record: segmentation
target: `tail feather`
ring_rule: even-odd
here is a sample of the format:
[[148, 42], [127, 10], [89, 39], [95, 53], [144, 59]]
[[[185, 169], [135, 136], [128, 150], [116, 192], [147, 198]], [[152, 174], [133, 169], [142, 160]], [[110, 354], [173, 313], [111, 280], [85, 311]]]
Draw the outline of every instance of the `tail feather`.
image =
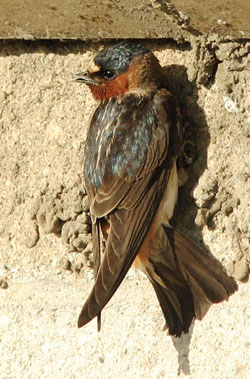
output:
[[173, 291], [167, 288], [162, 286], [154, 280], [150, 279], [153, 286], [163, 312], [170, 335], [180, 336], [182, 332], [187, 333], [194, 317], [194, 308], [192, 294], [189, 287], [177, 287], [177, 285]]
[[218, 303], [229, 298], [229, 296], [237, 290], [237, 285], [234, 279], [225, 273], [222, 266], [219, 261], [209, 255], [206, 251], [202, 249], [178, 230], [174, 230], [174, 238], [175, 252], [177, 259], [185, 270], [190, 281], [190, 285], [193, 293], [195, 301], [199, 301], [200, 294], [203, 293], [209, 303]]
[[[164, 227], [164, 229], [169, 241], [168, 245], [164, 242], [165, 253], [164, 258], [159, 259], [159, 255], [151, 255], [150, 263], [153, 264], [151, 268], [146, 269], [149, 278], [154, 288], [168, 326], [170, 335], [180, 336], [182, 332], [187, 333], [193, 318], [202, 319], [212, 303], [217, 303], [227, 299], [232, 294], [237, 290], [237, 285], [233, 278], [229, 277], [223, 270], [221, 264], [183, 234], [179, 231]], [[172, 256], [175, 262], [175, 268], [171, 262], [171, 267], [168, 263]]]
[[183, 291], [180, 301], [182, 307], [181, 310], [181, 316], [174, 305], [173, 301], [173, 297], [171, 293], [168, 289], [161, 286], [160, 284], [153, 280], [151, 282], [155, 291], [164, 315], [169, 332], [170, 335], [180, 336], [182, 332], [187, 333], [194, 316], [193, 302], [192, 301], [191, 293], [188, 288]]

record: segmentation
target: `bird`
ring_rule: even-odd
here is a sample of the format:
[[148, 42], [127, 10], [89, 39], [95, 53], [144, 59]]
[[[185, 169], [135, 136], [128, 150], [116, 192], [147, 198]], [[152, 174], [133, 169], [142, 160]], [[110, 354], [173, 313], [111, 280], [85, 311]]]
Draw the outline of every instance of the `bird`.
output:
[[220, 263], [178, 229], [171, 226], [170, 222], [178, 198], [178, 172], [177, 161], [182, 152], [184, 140], [184, 129], [180, 109], [174, 96], [168, 91], [163, 71], [158, 59], [147, 47], [132, 41], [123, 41], [104, 48], [96, 56], [86, 71], [75, 76], [76, 80], [87, 85], [98, 104], [90, 121], [85, 145], [84, 160], [84, 171], [85, 185], [89, 201], [92, 229], [95, 283], [79, 315], [78, 327], [82, 327], [97, 316], [98, 332], [101, 328], [101, 312], [118, 288], [132, 265], [144, 272], [153, 286], [165, 319], [165, 327], [170, 335], [178, 337], [188, 332], [193, 319], [202, 319], [211, 305], [228, 299], [237, 289], [236, 281], [225, 273]]

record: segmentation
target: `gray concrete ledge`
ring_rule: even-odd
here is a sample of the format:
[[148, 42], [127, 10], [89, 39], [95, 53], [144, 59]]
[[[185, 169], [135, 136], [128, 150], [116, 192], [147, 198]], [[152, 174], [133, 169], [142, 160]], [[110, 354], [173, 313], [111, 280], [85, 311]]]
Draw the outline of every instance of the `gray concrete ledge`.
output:
[[107, 38], [172, 38], [176, 40], [187, 39], [189, 34], [206, 34], [210, 35], [216, 33], [224, 37], [243, 38], [250, 38], [250, 24], [249, 20], [250, 4], [249, 0], [222, 0], [206, 2], [202, 2], [195, 0], [172, 0], [171, 2], [163, 0], [129, 0], [121, 1], [101, 0], [97, 1], [65, 0], [41, 0], [37, 2], [33, 0], [0, 0], [0, 39], [68, 39], [99, 40]]

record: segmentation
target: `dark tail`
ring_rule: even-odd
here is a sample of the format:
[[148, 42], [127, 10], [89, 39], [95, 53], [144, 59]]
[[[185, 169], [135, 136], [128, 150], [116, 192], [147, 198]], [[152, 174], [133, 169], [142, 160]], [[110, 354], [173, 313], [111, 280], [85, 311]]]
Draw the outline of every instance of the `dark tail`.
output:
[[180, 336], [182, 332], [187, 333], [191, 323], [194, 318], [201, 319], [206, 313], [212, 303], [218, 303], [229, 298], [237, 289], [237, 285], [234, 279], [228, 276], [224, 271], [220, 263], [210, 256], [202, 249], [179, 231], [164, 227], [169, 243], [165, 259], [156, 260], [152, 257], [151, 261], [154, 272], [147, 272], [152, 283], [161, 306], [170, 335]]

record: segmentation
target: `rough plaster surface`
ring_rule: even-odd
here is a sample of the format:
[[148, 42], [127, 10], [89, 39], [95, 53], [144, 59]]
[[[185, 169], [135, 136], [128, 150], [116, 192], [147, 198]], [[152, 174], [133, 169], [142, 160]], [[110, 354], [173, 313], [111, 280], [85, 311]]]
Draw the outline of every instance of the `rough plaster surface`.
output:
[[[116, 378], [118, 374], [122, 378], [173, 378], [189, 376], [193, 378], [248, 378], [250, 374], [249, 283], [240, 283], [238, 292], [227, 302], [212, 306], [202, 322], [197, 322], [188, 335], [176, 340], [162, 332], [163, 318], [153, 291], [144, 276], [131, 270], [121, 287], [103, 313], [103, 330], [97, 335], [95, 321], [80, 330], [76, 329], [77, 316], [92, 284], [91, 257], [91, 240], [87, 200], [83, 184], [82, 166], [84, 142], [88, 120], [95, 105], [87, 88], [73, 81], [73, 74], [82, 71], [101, 46], [100, 44], [44, 42], [1, 42], [0, 71], [1, 84], [0, 95], [0, 205], [1, 209], [0, 224], [0, 337], [1, 343], [0, 378]], [[246, 282], [249, 270], [250, 209], [249, 204], [250, 187], [249, 166], [249, 96], [248, 41], [221, 41], [192, 37], [190, 42], [179, 44], [175, 42], [142, 42], [154, 50], [166, 72], [169, 87], [179, 99], [185, 123], [189, 126], [189, 138], [196, 143], [197, 158], [188, 169], [189, 181], [180, 191], [174, 222], [219, 259], [236, 278]]]
[[217, 33], [221, 35], [242, 38], [250, 38], [250, 26], [249, 21], [250, 3], [246, 0], [222, 0], [203, 2], [196, 0], [174, 0], [170, 1], [162, 0], [100, 0], [96, 1], [66, 0], [40, 0], [38, 5], [34, 0], [0, 0], [0, 38], [29, 39], [92, 39], [99, 40], [103, 38], [147, 38], [173, 38], [177, 40], [182, 38], [189, 39], [189, 30], [197, 35], [204, 33], [209, 34]]

